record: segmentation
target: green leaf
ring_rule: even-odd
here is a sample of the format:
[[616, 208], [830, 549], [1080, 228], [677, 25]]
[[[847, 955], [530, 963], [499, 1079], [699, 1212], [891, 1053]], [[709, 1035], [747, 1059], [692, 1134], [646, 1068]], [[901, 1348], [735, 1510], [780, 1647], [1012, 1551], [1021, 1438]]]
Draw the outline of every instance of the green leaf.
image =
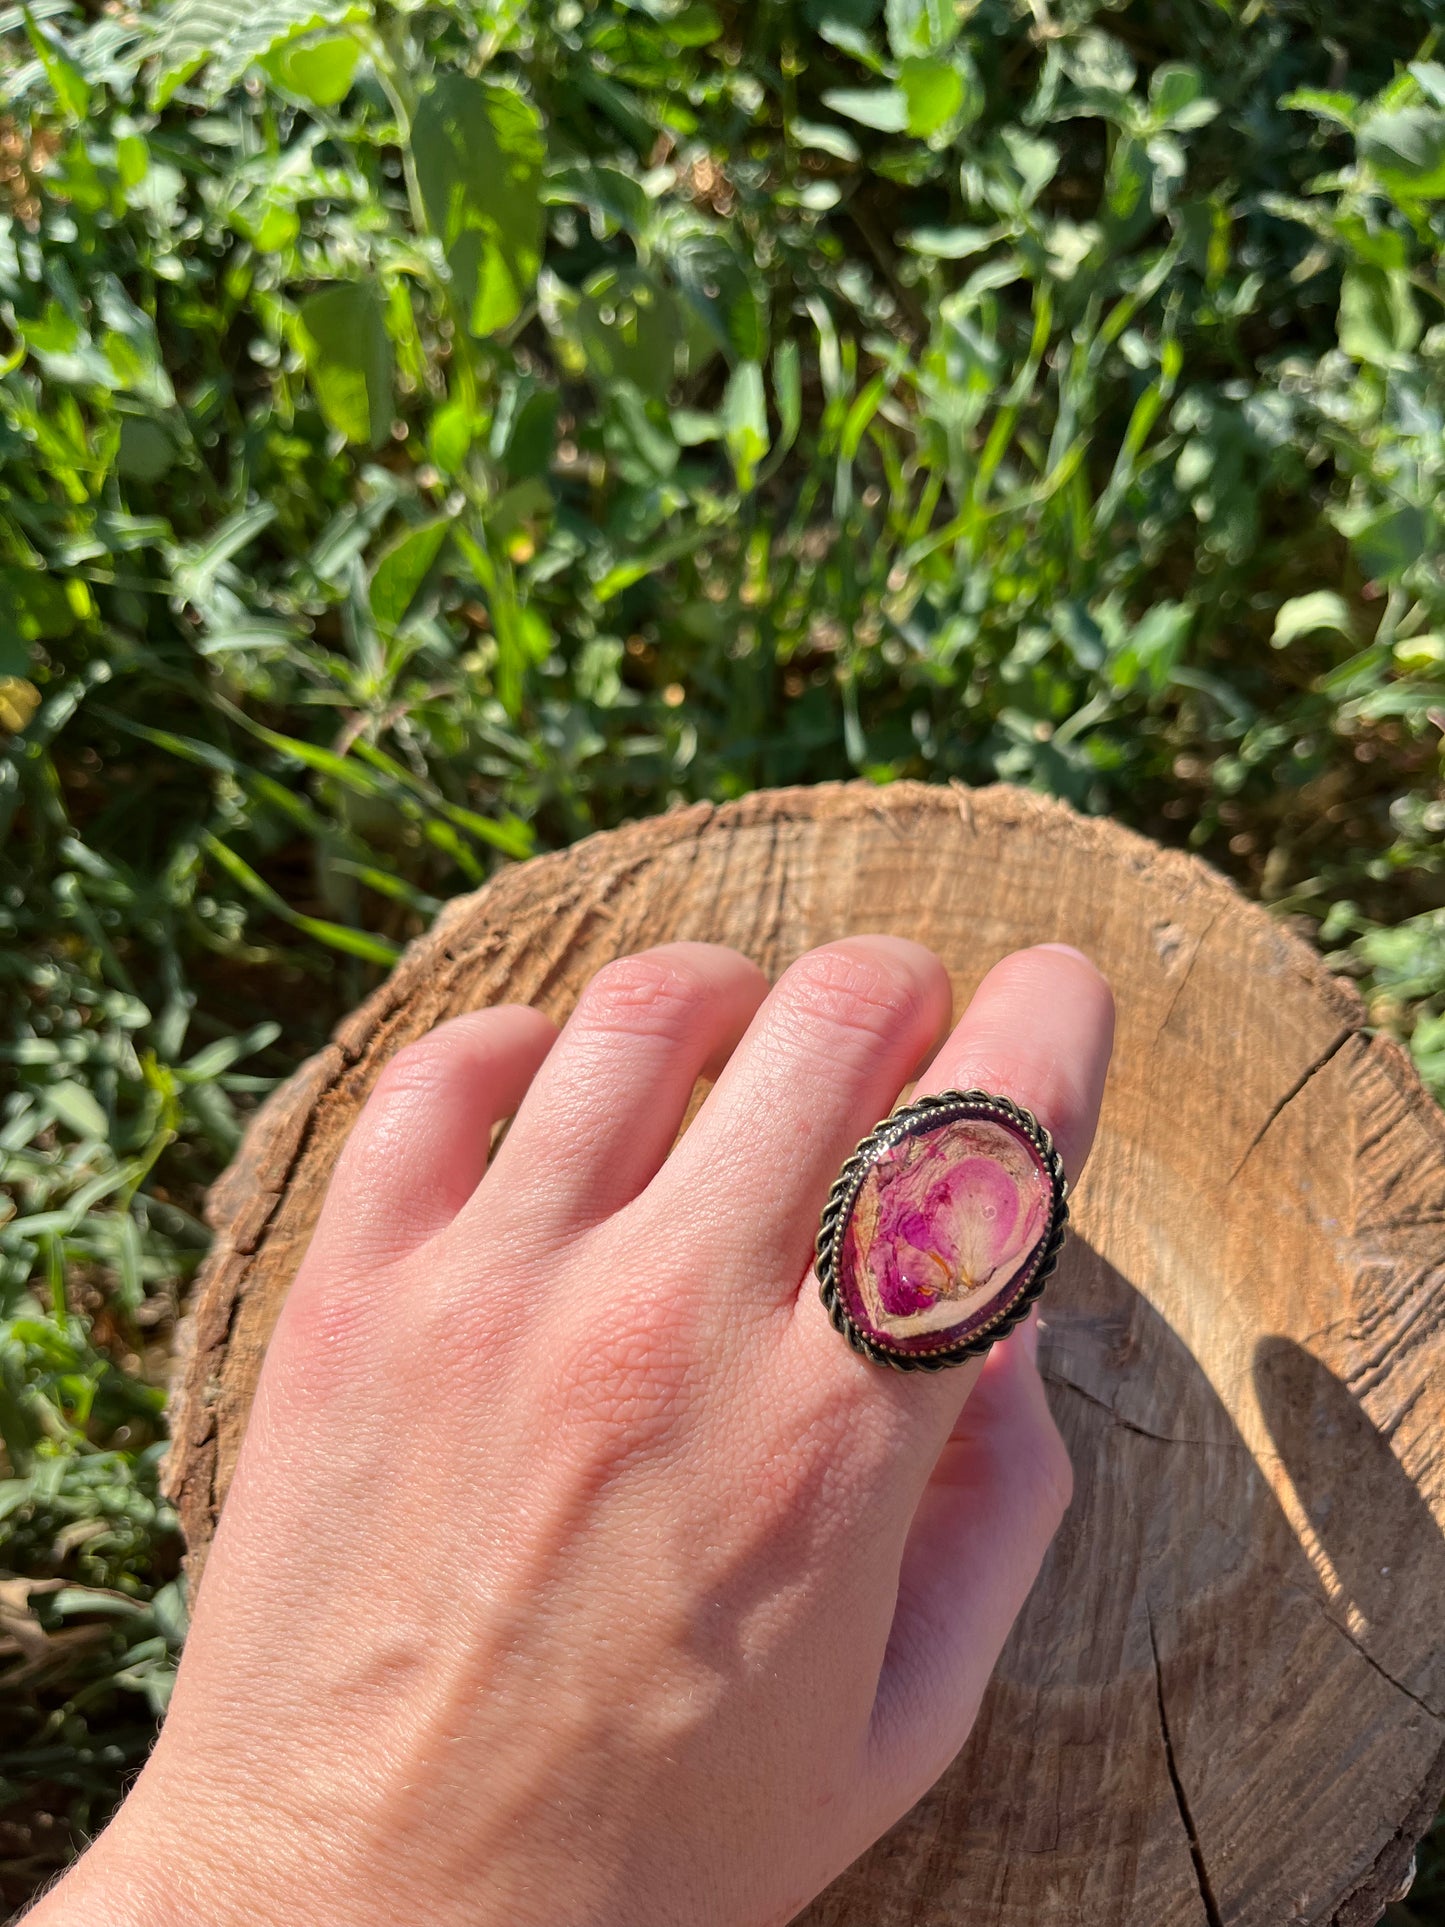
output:
[[208, 99], [215, 99], [234, 85], [252, 64], [260, 61], [290, 40], [313, 30], [366, 20], [369, 9], [358, 0], [174, 0], [157, 25], [152, 48], [156, 63], [150, 86], [150, 107], [162, 107], [182, 84], [209, 63], [203, 90]]
[[548, 165], [542, 198], [549, 204], [570, 203], [586, 208], [596, 230], [606, 233], [617, 227], [632, 235], [641, 235], [650, 226], [654, 211], [653, 200], [636, 177], [620, 168], [577, 161]]
[[1149, 87], [1150, 105], [1158, 122], [1181, 132], [1205, 125], [1214, 119], [1219, 111], [1217, 103], [1205, 96], [1203, 76], [1199, 69], [1188, 63], [1164, 63], [1151, 75]]
[[664, 398], [675, 377], [685, 334], [675, 298], [642, 267], [601, 269], [577, 292], [549, 276], [542, 301], [542, 318], [555, 337], [570, 372], [587, 375], [600, 390], [625, 382], [645, 395]]
[[147, 483], [155, 483], [173, 466], [177, 453], [176, 444], [168, 432], [158, 422], [128, 415], [121, 420], [116, 465], [117, 473], [126, 478]]
[[1125, 692], [1144, 684], [1156, 695], [1168, 687], [1175, 667], [1179, 661], [1193, 621], [1194, 611], [1189, 605], [1165, 600], [1159, 603], [1125, 634], [1121, 646], [1110, 654], [1109, 673], [1115, 688]]
[[111, 1130], [106, 1112], [88, 1088], [74, 1081], [60, 1081], [49, 1086], [44, 1098], [54, 1116], [80, 1139], [106, 1141]]
[[895, 58], [901, 60], [910, 56], [931, 54], [948, 47], [956, 39], [960, 25], [959, 10], [952, 0], [886, 0], [885, 16], [890, 47]]
[[758, 466], [766, 456], [770, 445], [765, 394], [761, 368], [754, 362], [743, 362], [734, 369], [725, 392], [721, 412], [725, 439], [739, 489], [746, 494], [752, 489]]
[[323, 107], [338, 105], [350, 91], [362, 50], [360, 41], [350, 32], [289, 41], [268, 56], [263, 65], [280, 86], [297, 97]]
[[898, 80], [907, 102], [907, 132], [925, 140], [942, 130], [961, 113], [967, 94], [964, 76], [955, 65], [946, 60], [909, 58], [901, 63]]
[[61, 111], [72, 120], [84, 121], [90, 112], [90, 88], [83, 74], [66, 53], [47, 38], [37, 25], [28, 7], [21, 7], [27, 36], [45, 72]]
[[1352, 130], [1358, 126], [1362, 104], [1358, 97], [1342, 91], [1305, 88], [1295, 90], [1285, 96], [1279, 103], [1282, 109], [1309, 113], [1318, 118], [1333, 122]]
[[213, 835], [207, 833], [201, 838], [204, 846], [223, 871], [244, 890], [274, 914], [300, 931], [335, 950], [376, 964], [391, 965], [399, 954], [400, 947], [389, 940], [357, 929], [296, 912], [243, 858]]
[[370, 607], [379, 627], [385, 631], [392, 631], [402, 622], [425, 578], [440, 554], [451, 528], [451, 517], [439, 517], [409, 530], [382, 555], [373, 574], [370, 587]]
[[303, 303], [297, 320], [297, 337], [321, 411], [328, 424], [352, 443], [377, 446], [387, 435], [393, 415], [391, 344], [385, 326], [385, 300], [376, 281], [340, 283], [315, 293]]
[[243, 651], [287, 651], [297, 640], [297, 630], [284, 623], [244, 617], [236, 622], [208, 628], [195, 644], [199, 653], [208, 658]]
[[1360, 363], [1383, 368], [1404, 366], [1419, 337], [1422, 328], [1406, 270], [1357, 264], [1347, 270], [1342, 281], [1338, 321], [1339, 344], [1344, 353]]
[[544, 221], [541, 186], [545, 149], [541, 116], [519, 92], [500, 84], [450, 73], [439, 79], [418, 107], [412, 134], [413, 159], [429, 226], [442, 243], [456, 293], [472, 334], [492, 335], [514, 322], [532, 291], [540, 264]]
[[916, 229], [902, 236], [903, 244], [913, 252], [932, 258], [951, 260], [967, 259], [981, 252], [998, 238], [998, 230], [969, 225], [961, 225], [956, 227], [940, 228], [929, 227]]
[[1414, 504], [1400, 503], [1375, 507], [1355, 504], [1334, 513], [1332, 520], [1351, 543], [1362, 569], [1370, 579], [1388, 583], [1397, 582], [1426, 555], [1430, 544], [1425, 514]]
[[797, 342], [786, 338], [778, 347], [773, 359], [773, 379], [774, 397], [781, 424], [780, 441], [783, 448], [790, 448], [796, 440], [802, 424], [803, 406], [801, 360]]
[[473, 410], [462, 400], [453, 400], [442, 405], [432, 416], [428, 434], [428, 449], [433, 461], [444, 475], [453, 476], [459, 472], [480, 432]]
[[789, 123], [788, 133], [798, 146], [826, 153], [844, 162], [855, 163], [860, 159], [860, 150], [856, 141], [844, 130], [830, 124], [795, 119]]
[[251, 219], [246, 211], [238, 211], [234, 218], [238, 227], [260, 253], [275, 253], [283, 251], [294, 243], [300, 232], [300, 217], [295, 207], [273, 201], [263, 201], [256, 217]]
[[[72, 634], [78, 617], [89, 612], [88, 597], [81, 581], [69, 585], [38, 569], [0, 568], [0, 634], [25, 642], [57, 640]], [[77, 597], [85, 595], [85, 606], [77, 607]], [[14, 673], [25, 673], [22, 665]]]
[[1357, 141], [1360, 157], [1391, 195], [1413, 201], [1445, 197], [1445, 112], [1428, 107], [1408, 107], [1370, 116], [1360, 128]]
[[1105, 94], [1126, 95], [1133, 89], [1136, 71], [1133, 61], [1120, 39], [1090, 26], [1064, 44], [1063, 65], [1070, 78], [1081, 88], [1096, 89]]
[[199, 604], [209, 601], [220, 571], [276, 520], [277, 508], [274, 502], [261, 502], [237, 511], [212, 530], [209, 541], [177, 553], [172, 565], [172, 577], [177, 592], [186, 600]]
[[909, 103], [907, 94], [899, 87], [869, 89], [837, 89], [826, 92], [822, 95], [823, 104], [835, 112], [858, 123], [883, 132], [901, 133], [907, 130], [909, 122]]
[[178, 1067], [178, 1074], [188, 1081], [205, 1082], [220, 1075], [246, 1056], [268, 1047], [282, 1035], [282, 1026], [274, 1020], [265, 1020], [245, 1032], [221, 1038], [199, 1050]]
[[1341, 596], [1330, 590], [1319, 590], [1284, 601], [1277, 614], [1271, 639], [1273, 648], [1281, 649], [1303, 636], [1328, 630], [1347, 638], [1353, 636], [1353, 623], [1349, 607]]

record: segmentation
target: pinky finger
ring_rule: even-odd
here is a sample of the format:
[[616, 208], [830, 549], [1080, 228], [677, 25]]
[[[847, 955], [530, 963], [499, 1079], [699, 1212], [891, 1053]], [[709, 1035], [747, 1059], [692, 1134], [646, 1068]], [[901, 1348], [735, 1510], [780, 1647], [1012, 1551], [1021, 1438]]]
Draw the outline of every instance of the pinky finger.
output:
[[312, 1260], [343, 1263], [352, 1270], [396, 1261], [446, 1228], [471, 1196], [485, 1171], [494, 1127], [514, 1113], [556, 1037], [555, 1027], [541, 1012], [520, 1005], [498, 1007], [453, 1018], [401, 1050], [386, 1065], [347, 1140], [331, 1180], [309, 1254]]

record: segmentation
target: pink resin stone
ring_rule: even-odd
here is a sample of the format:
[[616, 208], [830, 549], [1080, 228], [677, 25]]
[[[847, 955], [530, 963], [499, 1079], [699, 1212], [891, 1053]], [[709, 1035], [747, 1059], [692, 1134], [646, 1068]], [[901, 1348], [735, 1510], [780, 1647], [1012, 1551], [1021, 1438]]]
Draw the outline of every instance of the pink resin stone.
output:
[[998, 1324], [1032, 1281], [1060, 1210], [1054, 1176], [1042, 1150], [1024, 1129], [1001, 1116], [946, 1117], [930, 1125], [925, 1118], [869, 1158], [832, 1251], [836, 1294], [848, 1321], [863, 1338], [901, 1358], [949, 1352]]

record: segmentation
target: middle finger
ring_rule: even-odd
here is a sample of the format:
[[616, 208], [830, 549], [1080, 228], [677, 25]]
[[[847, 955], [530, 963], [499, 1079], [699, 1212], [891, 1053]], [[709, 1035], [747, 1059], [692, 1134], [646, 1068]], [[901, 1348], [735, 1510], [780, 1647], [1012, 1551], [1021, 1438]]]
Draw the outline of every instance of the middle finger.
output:
[[845, 939], [808, 953], [784, 971], [694, 1120], [640, 1203], [663, 1211], [674, 1234], [715, 1255], [730, 1274], [776, 1305], [793, 1301], [815, 1236], [820, 1202], [843, 1159], [868, 1127], [891, 1109], [900, 1090], [945, 1035], [951, 1011], [951, 989], [945, 968], [929, 949], [904, 939], [873, 935]]

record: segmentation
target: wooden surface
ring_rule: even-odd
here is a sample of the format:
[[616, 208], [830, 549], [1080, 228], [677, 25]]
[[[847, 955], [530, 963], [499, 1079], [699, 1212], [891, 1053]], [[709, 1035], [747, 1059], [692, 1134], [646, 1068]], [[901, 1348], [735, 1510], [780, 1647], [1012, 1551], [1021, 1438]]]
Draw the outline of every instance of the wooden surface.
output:
[[803, 949], [850, 931], [890, 930], [928, 942], [949, 964], [960, 1003], [1001, 953], [1032, 940], [1063, 939], [1087, 949], [1112, 976], [1120, 1003], [1119, 1043], [1100, 1138], [1076, 1204], [1075, 1234], [1048, 1295], [1042, 1362], [1077, 1471], [1077, 1499], [997, 1673], [970, 1747], [934, 1793], [802, 1918], [824, 1927], [1368, 1927], [1398, 1884], [1445, 1785], [1445, 1300], [1445, 1129], [1400, 1050], [1363, 1032], [1360, 1002], [1299, 941], [1201, 864], [1022, 792], [847, 784], [678, 811], [505, 872], [485, 891], [453, 903], [377, 994], [263, 1111], [213, 1200], [218, 1242], [196, 1297], [169, 1476], [198, 1563], [228, 1482], [267, 1339], [307, 1237], [336, 1151], [384, 1059], [442, 1017], [507, 998], [563, 1015], [591, 971], [614, 955], [677, 936], [733, 942], [775, 973]]

